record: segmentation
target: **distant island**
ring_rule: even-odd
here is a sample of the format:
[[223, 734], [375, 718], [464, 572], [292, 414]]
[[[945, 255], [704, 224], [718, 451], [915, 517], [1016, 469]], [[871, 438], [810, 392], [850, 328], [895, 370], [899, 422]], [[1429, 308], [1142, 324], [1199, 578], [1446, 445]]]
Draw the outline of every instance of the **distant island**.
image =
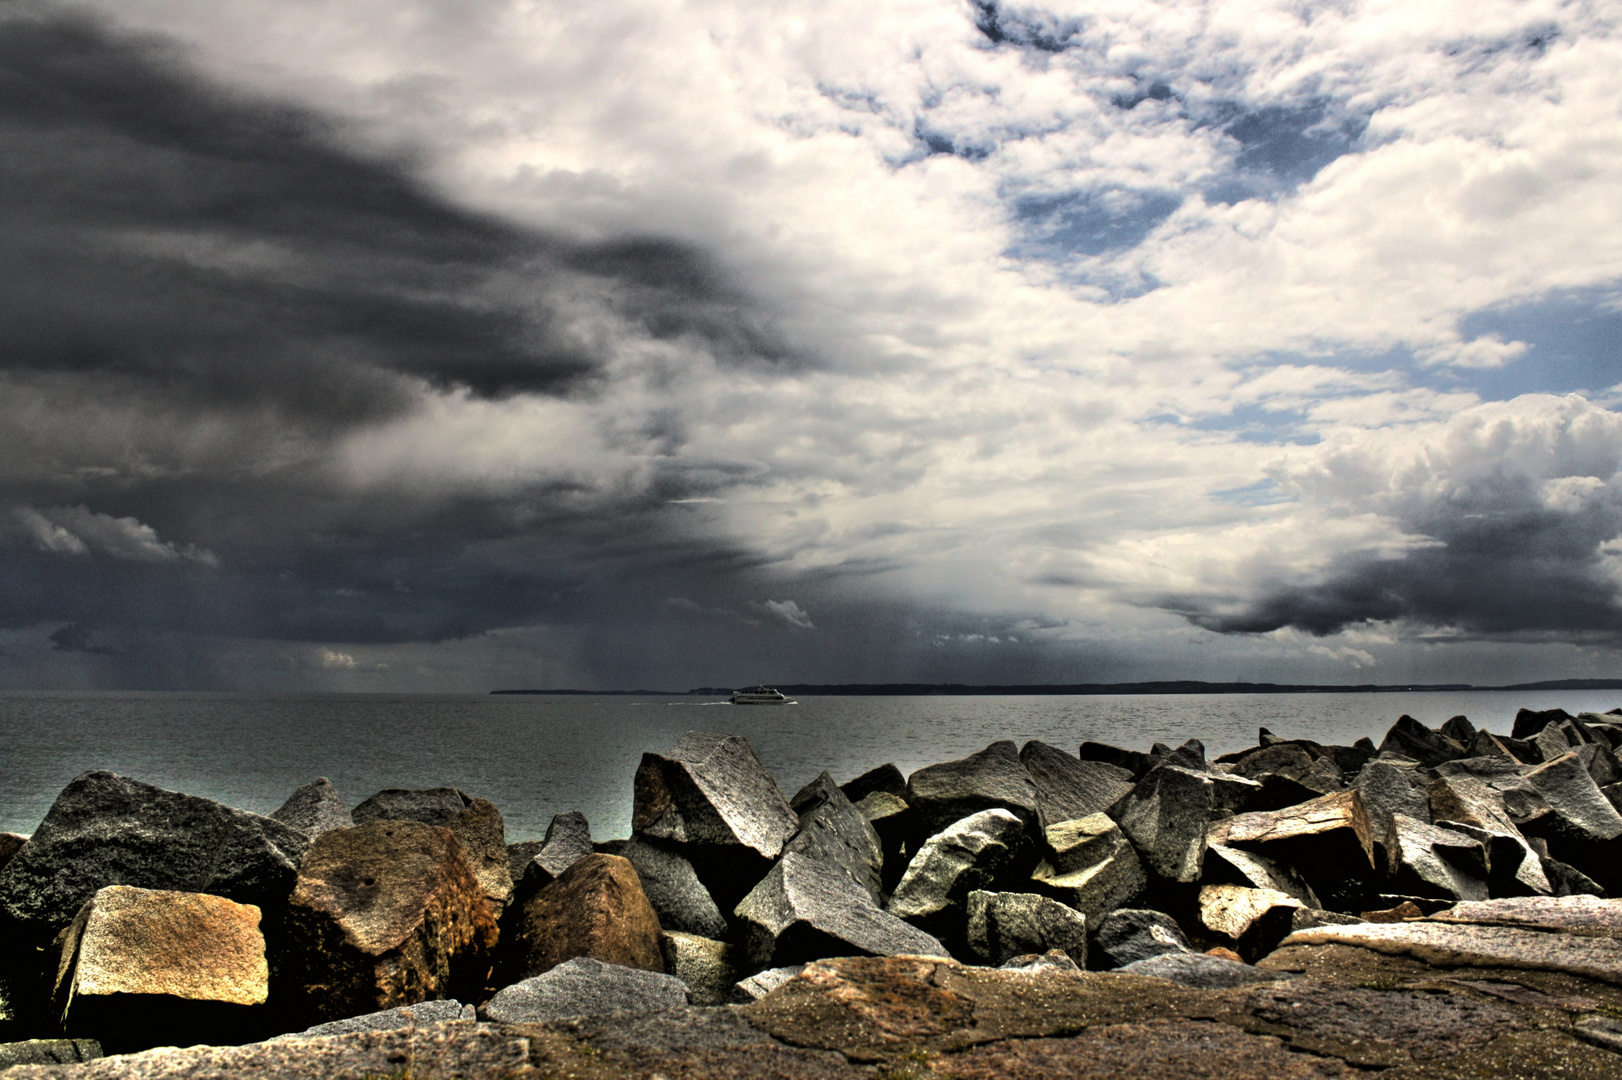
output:
[[[789, 695], [820, 696], [956, 696], [1180, 694], [1195, 695], [1311, 693], [1365, 693], [1490, 691], [1622, 690], [1622, 679], [1561, 679], [1499, 686], [1481, 686], [1469, 684], [1374, 684], [1334, 685], [1243, 682], [1216, 683], [1191, 680], [1121, 683], [973, 685], [943, 683], [778, 684], [776, 688]], [[731, 695], [733, 688], [700, 687], [684, 691], [656, 690], [503, 689], [490, 692], [497, 695], [676, 696], [706, 696]]]

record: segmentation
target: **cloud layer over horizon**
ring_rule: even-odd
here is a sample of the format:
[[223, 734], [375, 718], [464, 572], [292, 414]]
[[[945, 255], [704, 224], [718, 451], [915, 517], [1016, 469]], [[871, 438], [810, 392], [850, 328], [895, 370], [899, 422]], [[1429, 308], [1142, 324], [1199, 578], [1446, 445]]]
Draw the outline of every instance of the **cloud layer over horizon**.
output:
[[513, 0], [23, 1], [0, 12], [0, 468], [0, 687], [486, 690], [495, 686], [673, 687], [766, 681], [1067, 682], [1189, 678], [1324, 682], [1501, 682], [1622, 674], [1622, 214], [1622, 27], [1583, 3], [1280, 5], [961, 2], [569, 5]]

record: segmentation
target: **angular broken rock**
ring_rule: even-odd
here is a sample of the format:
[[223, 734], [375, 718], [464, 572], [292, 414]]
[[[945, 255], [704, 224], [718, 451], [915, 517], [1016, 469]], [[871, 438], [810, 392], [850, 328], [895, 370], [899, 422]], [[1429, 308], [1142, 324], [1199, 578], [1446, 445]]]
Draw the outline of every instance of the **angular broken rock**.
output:
[[1277, 863], [1293, 867], [1329, 909], [1353, 911], [1365, 908], [1372, 868], [1356, 826], [1356, 791], [1337, 792], [1295, 806], [1274, 811], [1243, 814], [1211, 825], [1210, 842], [1264, 855]]
[[1526, 779], [1548, 803], [1557, 821], [1556, 829], [1561, 837], [1591, 843], [1601, 843], [1622, 836], [1622, 816], [1601, 792], [1575, 752], [1568, 752], [1527, 772]]
[[1162, 766], [1151, 771], [1120, 804], [1116, 811], [1118, 821], [1149, 869], [1161, 878], [1175, 882], [1192, 882], [1198, 880], [1205, 851], [1208, 818], [1215, 804], [1213, 777], [1172, 766]]
[[1306, 908], [1300, 901], [1281, 892], [1233, 885], [1204, 885], [1199, 890], [1197, 904], [1199, 921], [1212, 943], [1231, 947], [1239, 956], [1252, 961], [1268, 953], [1293, 931], [1295, 914]]
[[711, 895], [697, 876], [690, 862], [678, 852], [657, 842], [637, 836], [619, 847], [617, 854], [633, 864], [646, 895], [663, 930], [719, 939], [727, 935], [728, 924]]
[[997, 741], [977, 753], [962, 759], [925, 767], [910, 775], [905, 799], [916, 818], [916, 825], [922, 836], [932, 836], [958, 821], [989, 809], [1001, 809], [1019, 817], [1034, 840], [1043, 826], [1037, 788], [1021, 761], [1014, 742]]
[[269, 816], [313, 838], [332, 829], [349, 827], [354, 823], [349, 809], [335, 788], [327, 778], [321, 777], [296, 789], [283, 805]]
[[1429, 785], [1428, 798], [1432, 821], [1457, 830], [1461, 827], [1477, 830], [1466, 833], [1484, 844], [1488, 856], [1490, 890], [1504, 896], [1518, 892], [1549, 893], [1550, 886], [1538, 858], [1511, 818], [1502, 794], [1477, 777], [1469, 775], [1443, 775]]
[[972, 890], [989, 888], [1029, 870], [1029, 853], [1025, 822], [1007, 809], [995, 808], [963, 818], [928, 839], [910, 863], [885, 908], [895, 916], [954, 935], [961, 929], [962, 904]]
[[1036, 788], [1039, 808], [1047, 824], [1083, 818], [1104, 811], [1129, 792], [1135, 781], [1129, 770], [1099, 762], [1085, 761], [1040, 741], [1030, 740], [1020, 750], [1019, 757]]
[[[1095, 926], [1111, 911], [1128, 905], [1141, 895], [1147, 884], [1147, 876], [1135, 850], [1120, 829], [1105, 815], [1100, 814], [1075, 822], [1061, 823], [1048, 829], [1048, 837], [1054, 849], [1054, 860], [1041, 863], [1032, 874], [1030, 888], [1055, 899], [1082, 914], [1090, 926]], [[1058, 865], [1061, 860], [1070, 869], [1064, 870]]]
[[635, 779], [634, 830], [651, 837], [695, 845], [744, 848], [766, 859], [777, 858], [789, 836], [798, 828], [798, 818], [744, 737], [697, 731], [686, 733], [666, 755], [644, 754]]
[[798, 793], [791, 804], [799, 812], [800, 828], [784, 847], [785, 853], [794, 852], [835, 865], [865, 891], [876, 906], [882, 902], [881, 872], [884, 864], [884, 850], [877, 832], [864, 813], [853, 804], [825, 771]]
[[269, 995], [268, 969], [259, 908], [204, 894], [112, 886], [100, 889], [81, 911], [63, 936], [54, 994], [57, 1010], [70, 1034], [94, 1034], [115, 1053], [165, 1042], [187, 1043], [248, 1035], [262, 1022], [248, 1007], [262, 1005]]
[[1443, 762], [1465, 756], [1464, 747], [1443, 735], [1426, 727], [1410, 716], [1402, 715], [1388, 732], [1380, 746], [1380, 752], [1396, 752], [1414, 760], [1427, 767], [1433, 767]]
[[509, 869], [503, 819], [498, 809], [486, 799], [469, 797], [455, 788], [442, 787], [431, 789], [384, 789], [357, 806], [350, 816], [356, 824], [382, 820], [411, 822], [448, 828], [461, 843], [464, 858], [484, 889], [494, 916], [498, 917], [512, 893], [514, 883]]
[[764, 970], [736, 983], [728, 1001], [737, 1004], [747, 1004], [761, 999], [805, 970], [805, 964], [800, 964]]
[[1211, 843], [1207, 848], [1201, 882], [1214, 885], [1234, 885], [1280, 892], [1299, 901], [1308, 908], [1320, 908], [1320, 902], [1308, 883], [1291, 867], [1255, 853]]
[[103, 771], [81, 773], [59, 795], [36, 832], [0, 874], [0, 912], [34, 944], [44, 946], [103, 886], [123, 884], [145, 889], [211, 893], [242, 903], [279, 909], [292, 887], [310, 838], [282, 822]]
[[707, 1006], [727, 1004], [740, 977], [741, 950], [728, 943], [688, 934], [667, 932], [660, 936], [666, 973], [679, 979], [687, 988], [691, 1004]]
[[1295, 743], [1279, 743], [1269, 746], [1261, 747], [1246, 753], [1234, 764], [1234, 773], [1246, 778], [1259, 781], [1265, 774], [1277, 774], [1300, 782], [1311, 770], [1314, 759], [1305, 749]]
[[1087, 945], [1085, 917], [1068, 906], [1044, 896], [1028, 893], [994, 892], [975, 890], [968, 895], [966, 940], [970, 949], [982, 962], [998, 967], [1014, 957], [1057, 949], [1085, 963]]
[[584, 956], [614, 965], [660, 972], [665, 966], [659, 940], [661, 926], [633, 865], [623, 857], [595, 853], [575, 862], [560, 876], [522, 904], [509, 909], [504, 921], [502, 946], [504, 975], [510, 982], [542, 974], [570, 960]]
[[593, 1016], [619, 1012], [651, 1012], [688, 1005], [687, 987], [679, 979], [663, 973], [608, 963], [580, 956], [540, 974], [504, 988], [478, 1010], [482, 1019], [497, 1024], [531, 1024], [578, 1016]]
[[738, 904], [734, 914], [742, 922], [744, 950], [751, 967], [785, 966], [833, 956], [914, 954], [944, 956], [950, 955], [937, 939], [890, 913], [876, 908], [866, 893], [835, 866], [796, 852], [786, 853], [761, 882]]
[[28, 842], [28, 836], [12, 832], [0, 832], [0, 870], [2, 870], [23, 847]]
[[859, 803], [869, 795], [879, 791], [904, 800], [906, 792], [906, 778], [893, 763], [887, 763], [871, 770], [842, 785], [842, 790], [853, 803]]
[[1430, 821], [1427, 780], [1414, 766], [1382, 759], [1369, 762], [1355, 780], [1355, 818], [1359, 836], [1371, 865], [1379, 865], [1392, 859], [1384, 848], [1392, 829], [1392, 819], [1399, 814], [1426, 823]]
[[1622, 901], [1606, 900], [1591, 896], [1509, 898], [1460, 903], [1429, 917], [1429, 921], [1436, 922], [1531, 928], [1577, 935], [1622, 940]]
[[1257, 968], [1245, 963], [1204, 954], [1185, 952], [1168, 952], [1130, 963], [1119, 969], [1118, 973], [1163, 979], [1199, 989], [1224, 989], [1253, 983], [1278, 981], [1288, 977], [1285, 973]]
[[423, 824], [446, 827], [463, 812], [472, 801], [457, 789], [448, 787], [429, 789], [384, 789], [359, 804], [351, 813], [353, 824], [359, 824], [379, 820], [412, 821]]
[[317, 1025], [300, 1032], [281, 1035], [278, 1039], [299, 1039], [316, 1038], [360, 1032], [391, 1031], [447, 1021], [477, 1019], [474, 1007], [452, 999], [440, 999], [366, 1014]]
[[905, 846], [913, 831], [913, 824], [910, 809], [901, 798], [884, 791], [873, 791], [854, 804], [872, 826], [879, 839], [882, 852], [881, 880], [886, 892], [896, 884], [905, 868], [904, 854]]
[[578, 860], [594, 853], [589, 824], [584, 814], [577, 810], [554, 815], [543, 840], [535, 844], [519, 870], [513, 875], [515, 887], [522, 898], [526, 899], [558, 877]]
[[1488, 895], [1485, 851], [1480, 843], [1466, 835], [1398, 814], [1393, 817], [1384, 845], [1388, 859], [1387, 869], [1397, 893], [1452, 900], [1485, 900]]
[[487, 978], [498, 929], [480, 885], [462, 853], [461, 844], [449, 830], [408, 821], [376, 820], [348, 829], [328, 831], [315, 840], [305, 858], [287, 909], [287, 948], [279, 966], [311, 1021], [333, 1020], [434, 998], [472, 996]]
[[1162, 954], [1192, 951], [1186, 937], [1174, 919], [1162, 912], [1145, 909], [1120, 909], [1102, 919], [1092, 946], [1105, 967], [1117, 968]]

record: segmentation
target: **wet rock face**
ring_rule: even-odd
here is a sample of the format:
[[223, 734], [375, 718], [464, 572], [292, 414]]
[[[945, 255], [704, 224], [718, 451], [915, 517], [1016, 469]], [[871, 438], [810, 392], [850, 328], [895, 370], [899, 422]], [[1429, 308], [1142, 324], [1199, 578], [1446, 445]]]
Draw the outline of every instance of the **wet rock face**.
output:
[[1186, 883], [1199, 880], [1207, 839], [1207, 824], [1215, 802], [1215, 786], [1210, 776], [1173, 766], [1163, 766], [1152, 771], [1136, 786], [1117, 811], [1121, 827], [1138, 851], [1148, 869], [1164, 880]]
[[349, 809], [336, 789], [327, 778], [323, 777], [297, 788], [286, 802], [269, 816], [313, 838], [332, 829], [349, 827], [354, 823]]
[[258, 907], [203, 894], [110, 886], [99, 891], [83, 908], [63, 937], [54, 993], [55, 1006], [68, 1033], [93, 1033], [111, 1053], [163, 1044], [251, 1038], [265, 1033], [268, 1019], [261, 1008], [269, 994], [268, 969]]
[[1433, 767], [1444, 762], [1464, 757], [1466, 752], [1463, 746], [1442, 734], [1426, 727], [1410, 716], [1402, 715], [1388, 732], [1380, 747], [1381, 752], [1393, 752], [1411, 759], [1426, 767]]
[[463, 855], [461, 844], [449, 830], [413, 822], [383, 819], [320, 835], [307, 855], [287, 908], [287, 948], [281, 967], [310, 1022], [333, 1020], [437, 997], [464, 997], [486, 980], [498, 929], [485, 901], [484, 890]]
[[909, 777], [905, 800], [916, 817], [916, 824], [924, 836], [930, 836], [967, 817], [991, 809], [1000, 809], [1017, 816], [1034, 838], [1045, 824], [1041, 817], [1038, 790], [1022, 762], [1013, 741], [1000, 741], [969, 757], [920, 769]]
[[505, 977], [510, 981], [542, 974], [571, 959], [586, 957], [612, 964], [650, 971], [663, 971], [659, 919], [644, 892], [637, 871], [626, 858], [595, 853], [579, 860], [522, 906], [509, 911], [504, 924], [503, 952]]
[[121, 884], [148, 889], [211, 893], [244, 903], [279, 908], [291, 890], [310, 838], [282, 822], [103, 771], [82, 773], [63, 790], [31, 839], [0, 873], [0, 912], [24, 935], [42, 945], [76, 916], [81, 906], [103, 887]]
[[865, 891], [875, 906], [883, 902], [881, 875], [884, 863], [884, 851], [879, 835], [865, 814], [854, 805], [825, 771], [798, 793], [790, 805], [799, 813], [800, 828], [785, 845], [784, 852], [794, 852], [835, 865]]
[[644, 754], [634, 782], [633, 828], [646, 836], [694, 846], [742, 848], [765, 859], [775, 859], [799, 825], [798, 818], [745, 739], [716, 733], [689, 732], [666, 755]]

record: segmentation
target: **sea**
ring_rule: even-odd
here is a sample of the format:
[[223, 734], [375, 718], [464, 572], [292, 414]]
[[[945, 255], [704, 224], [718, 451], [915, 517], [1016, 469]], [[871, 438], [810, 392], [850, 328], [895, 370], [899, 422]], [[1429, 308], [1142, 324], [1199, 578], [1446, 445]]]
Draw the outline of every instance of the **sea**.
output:
[[1425, 691], [1207, 695], [803, 697], [793, 706], [739, 706], [689, 697], [28, 692], [0, 692], [0, 830], [32, 834], [60, 790], [81, 771], [104, 769], [262, 814], [272, 812], [302, 783], [326, 776], [352, 807], [381, 789], [448, 786], [488, 799], [502, 811], [509, 841], [541, 838], [555, 813], [582, 810], [599, 841], [629, 835], [634, 774], [643, 753], [665, 751], [688, 729], [744, 735], [787, 796], [825, 770], [841, 783], [888, 761], [905, 772], [976, 752], [996, 740], [1040, 740], [1074, 753], [1085, 739], [1137, 749], [1198, 737], [1212, 755], [1253, 746], [1262, 726], [1278, 735], [1344, 744], [1366, 735], [1377, 742], [1403, 713], [1433, 727], [1461, 713], [1479, 727], [1506, 734], [1518, 708], [1606, 711], [1622, 705], [1622, 691]]

